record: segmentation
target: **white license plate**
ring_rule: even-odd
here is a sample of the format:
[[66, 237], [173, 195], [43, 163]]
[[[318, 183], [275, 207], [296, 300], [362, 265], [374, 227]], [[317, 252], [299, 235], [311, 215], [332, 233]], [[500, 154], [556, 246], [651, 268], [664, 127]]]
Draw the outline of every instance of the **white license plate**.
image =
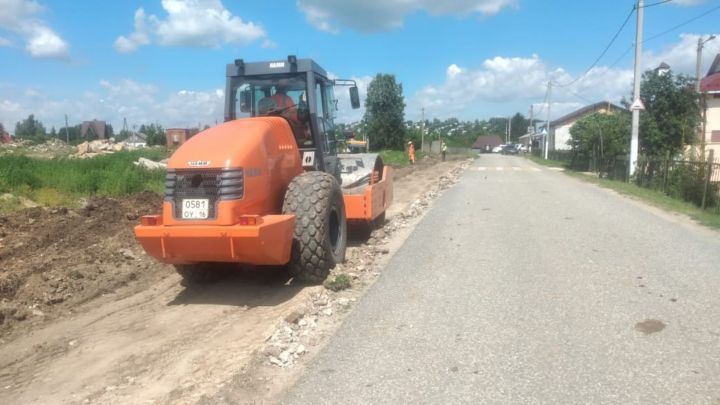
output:
[[209, 210], [209, 199], [182, 199], [182, 219], [207, 219]]

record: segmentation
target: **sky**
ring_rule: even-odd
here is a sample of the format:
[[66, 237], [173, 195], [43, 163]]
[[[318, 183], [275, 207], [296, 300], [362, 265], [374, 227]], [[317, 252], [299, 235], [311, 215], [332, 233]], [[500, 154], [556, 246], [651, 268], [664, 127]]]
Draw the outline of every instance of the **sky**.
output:
[[[547, 81], [555, 82], [549, 102], [552, 119], [598, 100], [617, 103], [632, 92], [635, 27], [634, 13], [599, 63], [592, 66], [634, 8], [635, 0], [361, 0], [287, 0], [265, 1], [221, 0], [0, 0], [0, 120], [12, 133], [16, 122], [33, 113], [47, 128], [63, 126], [66, 114], [71, 125], [90, 119], [106, 120], [119, 130], [126, 118], [129, 127], [156, 122], [168, 128], [213, 125], [223, 120], [225, 65], [240, 57], [247, 61], [284, 60], [290, 54], [313, 59], [336, 77], [357, 79], [362, 97], [371, 78], [378, 73], [394, 74], [403, 87], [406, 119], [419, 120], [424, 107], [426, 118], [474, 120], [522, 113], [528, 116], [531, 104], [536, 115], [544, 119], [547, 113]], [[720, 0], [646, 0], [645, 17], [642, 69], [651, 69], [666, 61], [676, 73], [695, 75], [697, 38], [720, 33]], [[350, 109], [346, 91], [338, 89], [339, 121], [358, 120], [364, 111]], [[703, 75], [720, 49], [720, 38], [704, 44]]]

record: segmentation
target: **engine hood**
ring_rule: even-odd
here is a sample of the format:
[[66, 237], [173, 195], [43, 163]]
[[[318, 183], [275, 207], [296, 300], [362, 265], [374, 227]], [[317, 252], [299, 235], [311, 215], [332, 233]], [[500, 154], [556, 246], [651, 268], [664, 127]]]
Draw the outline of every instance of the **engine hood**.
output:
[[224, 123], [203, 131], [194, 136], [187, 141], [173, 154], [168, 163], [168, 169], [192, 169], [209, 168], [216, 169], [240, 167], [254, 167], [262, 163], [270, 150], [274, 150], [280, 145], [286, 147], [295, 143], [289, 124], [281, 117], [257, 117], [240, 119]]

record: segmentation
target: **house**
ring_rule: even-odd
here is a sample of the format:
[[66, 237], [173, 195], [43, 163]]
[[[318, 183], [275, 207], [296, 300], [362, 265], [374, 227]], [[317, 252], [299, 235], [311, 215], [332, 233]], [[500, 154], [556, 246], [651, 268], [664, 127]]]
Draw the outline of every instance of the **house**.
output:
[[140, 148], [147, 146], [147, 135], [143, 133], [139, 132], [131, 132], [127, 139], [122, 142], [129, 147]]
[[570, 150], [572, 146], [568, 143], [571, 139], [570, 128], [579, 120], [593, 113], [605, 113], [613, 111], [628, 111], [624, 108], [616, 105], [608, 101], [604, 101], [589, 105], [568, 114], [555, 120], [550, 122], [550, 127], [549, 150]]
[[717, 54], [706, 76], [701, 80], [700, 87], [704, 103], [703, 120], [703, 139], [706, 151], [713, 150], [715, 158], [720, 158], [720, 54]]
[[479, 136], [471, 148], [476, 150], [485, 151], [490, 151], [497, 146], [504, 144], [499, 136], [494, 136], [485, 135], [483, 136]]
[[177, 146], [181, 145], [199, 132], [199, 130], [195, 128], [168, 128], [166, 131], [166, 143], [168, 147]]
[[105, 121], [92, 120], [94, 121], [86, 121], [82, 122], [81, 127], [80, 138], [106, 139], [106, 130], [107, 126]]
[[7, 131], [5, 131], [3, 126], [1, 124], [0, 127], [0, 144], [12, 143], [12, 139], [10, 135]]

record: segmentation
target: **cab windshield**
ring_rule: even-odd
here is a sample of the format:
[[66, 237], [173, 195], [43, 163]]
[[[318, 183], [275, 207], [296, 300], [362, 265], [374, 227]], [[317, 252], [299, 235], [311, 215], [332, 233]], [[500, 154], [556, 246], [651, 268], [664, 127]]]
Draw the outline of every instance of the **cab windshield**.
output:
[[307, 97], [307, 83], [304, 75], [283, 76], [272, 75], [264, 76], [238, 77], [233, 84], [234, 106], [233, 106], [235, 118], [266, 116], [279, 116], [287, 119], [300, 146], [312, 146], [312, 139], [310, 130]]

